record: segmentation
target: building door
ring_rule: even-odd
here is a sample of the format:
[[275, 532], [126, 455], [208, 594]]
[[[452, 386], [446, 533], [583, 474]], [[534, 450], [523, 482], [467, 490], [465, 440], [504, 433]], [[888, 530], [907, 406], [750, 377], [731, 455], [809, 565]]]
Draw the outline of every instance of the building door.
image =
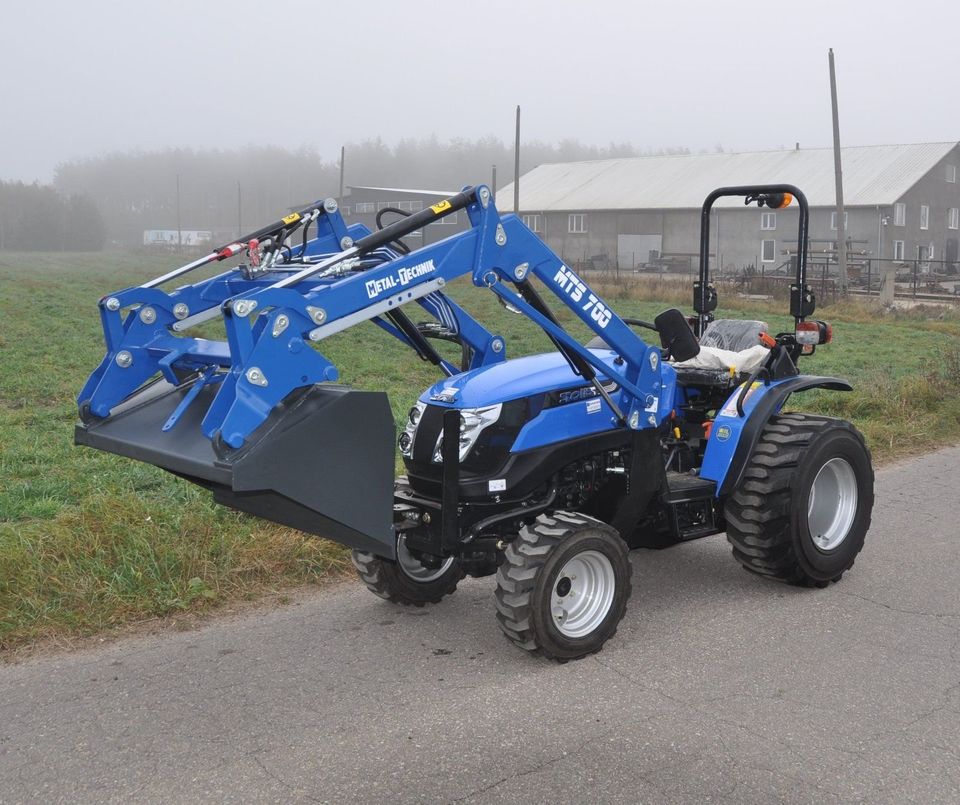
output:
[[619, 234], [618, 239], [618, 268], [622, 270], [629, 270], [642, 267], [649, 264], [660, 257], [662, 244], [662, 235], [631, 235]]
[[954, 263], [958, 262], [958, 256], [960, 256], [958, 248], [958, 238], [947, 238], [945, 246], [944, 258], [947, 263]]

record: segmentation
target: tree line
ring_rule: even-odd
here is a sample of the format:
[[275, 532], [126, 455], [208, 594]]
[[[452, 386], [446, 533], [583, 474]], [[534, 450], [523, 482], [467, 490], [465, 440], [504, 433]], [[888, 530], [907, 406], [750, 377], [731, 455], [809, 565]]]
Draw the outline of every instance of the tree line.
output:
[[[144, 229], [212, 230], [215, 240], [225, 240], [277, 218], [279, 213], [339, 193], [340, 161], [325, 159], [315, 150], [252, 146], [236, 150], [169, 149], [160, 151], [115, 153], [59, 164], [53, 184], [66, 198], [89, 197], [103, 216], [108, 240], [127, 247], [141, 245]], [[434, 138], [406, 139], [390, 146], [378, 138], [346, 145], [344, 165], [345, 186], [366, 185], [456, 191], [466, 184], [491, 183], [492, 166], [497, 165], [500, 188], [513, 181], [513, 147], [494, 137], [442, 141]], [[521, 174], [542, 163], [634, 156], [645, 153], [628, 143], [612, 143], [607, 146], [587, 145], [573, 139], [557, 143], [529, 142], [521, 145]], [[667, 149], [656, 153], [686, 153], [685, 149]]]
[[105, 247], [106, 229], [104, 220], [94, 200], [87, 194], [77, 192], [65, 193], [52, 186], [0, 181], [0, 250], [39, 251], [96, 251]]

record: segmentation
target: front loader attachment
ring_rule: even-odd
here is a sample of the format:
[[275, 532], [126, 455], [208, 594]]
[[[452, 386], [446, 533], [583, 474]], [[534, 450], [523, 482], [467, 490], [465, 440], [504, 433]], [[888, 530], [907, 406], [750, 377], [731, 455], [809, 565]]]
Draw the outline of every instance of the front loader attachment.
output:
[[[216, 393], [216, 386], [199, 380], [177, 386], [160, 381], [143, 389], [104, 419], [90, 417], [75, 429], [75, 442], [152, 464], [213, 491], [217, 503], [391, 559], [395, 557], [393, 526], [394, 423], [386, 393], [361, 391], [326, 384], [297, 389], [276, 407], [239, 450], [201, 436], [200, 424]], [[163, 429], [186, 396], [196, 394], [173, 428]]]
[[[456, 370], [428, 345], [421, 330], [398, 308], [414, 301], [437, 319], [442, 332], [459, 340], [475, 366], [504, 359], [504, 340], [487, 331], [441, 292], [446, 280], [433, 261], [402, 260], [395, 241], [432, 221], [457, 212], [475, 201], [472, 189], [373, 234], [361, 224], [345, 225], [334, 199], [317, 202], [151, 281], [104, 296], [98, 304], [107, 352], [77, 397], [81, 423], [75, 430], [76, 443], [153, 464], [210, 490], [221, 504], [393, 560], [397, 552], [393, 524], [394, 421], [385, 392], [361, 392], [334, 384], [339, 371], [315, 346], [332, 334], [369, 319], [451, 375]], [[214, 276], [170, 289], [192, 271], [244, 254], [250, 261]], [[221, 316], [227, 341], [212, 341], [193, 333], [195, 327]]]

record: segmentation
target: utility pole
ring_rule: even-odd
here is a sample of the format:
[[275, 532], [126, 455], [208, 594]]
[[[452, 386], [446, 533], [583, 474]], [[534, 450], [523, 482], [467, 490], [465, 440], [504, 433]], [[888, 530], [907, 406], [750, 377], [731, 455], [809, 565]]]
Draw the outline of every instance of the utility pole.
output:
[[242, 225], [242, 194], [240, 181], [238, 179], [237, 184], [237, 204], [238, 226], [237, 237], [240, 238], [243, 232]]
[[177, 232], [177, 251], [178, 255], [182, 252], [181, 216], [180, 193], [180, 174], [176, 173], [176, 210]]
[[496, 164], [492, 164], [491, 191], [495, 199], [496, 194], [497, 184], [497, 168]]
[[340, 163], [339, 188], [338, 203], [342, 203], [344, 192], [344, 181], [345, 159], [345, 146], [341, 146]]
[[828, 56], [831, 93], [833, 132], [833, 140], [836, 192], [836, 206], [838, 249], [839, 285], [841, 293], [846, 294], [848, 285], [846, 232], [843, 193], [837, 91], [833, 50], [830, 47]]
[[518, 104], [516, 110], [515, 154], [514, 202], [514, 212], [519, 214], [520, 208], [519, 194], [520, 180], [520, 118], [521, 110]]

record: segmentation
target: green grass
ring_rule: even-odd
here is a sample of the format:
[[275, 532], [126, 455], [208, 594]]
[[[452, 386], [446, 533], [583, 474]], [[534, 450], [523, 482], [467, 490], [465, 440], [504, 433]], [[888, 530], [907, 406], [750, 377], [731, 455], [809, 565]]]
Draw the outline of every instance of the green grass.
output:
[[[0, 254], [0, 649], [22, 645], [45, 635], [92, 634], [115, 625], [257, 597], [270, 590], [323, 580], [347, 570], [346, 551], [339, 546], [215, 506], [207, 494], [152, 467], [72, 445], [76, 393], [103, 355], [96, 301], [102, 294], [159, 274], [176, 262], [174, 258], [108, 254]], [[960, 431], [960, 317], [950, 313], [929, 319], [916, 312], [881, 315], [862, 305], [844, 305], [820, 311], [835, 323], [835, 343], [818, 351], [804, 366], [804, 371], [849, 377], [857, 390], [848, 395], [815, 392], [795, 399], [798, 406], [850, 418], [863, 430], [879, 460], [926, 449], [957, 438]], [[363, 325], [326, 341], [324, 351], [342, 370], [342, 380], [363, 388], [388, 390], [398, 425], [418, 393], [436, 379], [436, 372], [372, 325]], [[452, 291], [479, 319], [507, 338], [511, 356], [550, 349], [546, 338], [523, 317], [507, 313], [489, 292], [458, 281]], [[604, 287], [604, 294], [621, 314], [651, 318], [669, 302], [686, 304], [690, 289], [657, 288], [657, 302], [642, 287], [623, 285]], [[788, 328], [789, 320], [770, 311], [785, 309], [782, 301], [767, 309], [745, 304], [726, 291], [731, 316], [766, 318], [774, 328]], [[565, 313], [560, 318], [585, 339], [587, 330]], [[216, 337], [217, 324], [204, 328]]]

